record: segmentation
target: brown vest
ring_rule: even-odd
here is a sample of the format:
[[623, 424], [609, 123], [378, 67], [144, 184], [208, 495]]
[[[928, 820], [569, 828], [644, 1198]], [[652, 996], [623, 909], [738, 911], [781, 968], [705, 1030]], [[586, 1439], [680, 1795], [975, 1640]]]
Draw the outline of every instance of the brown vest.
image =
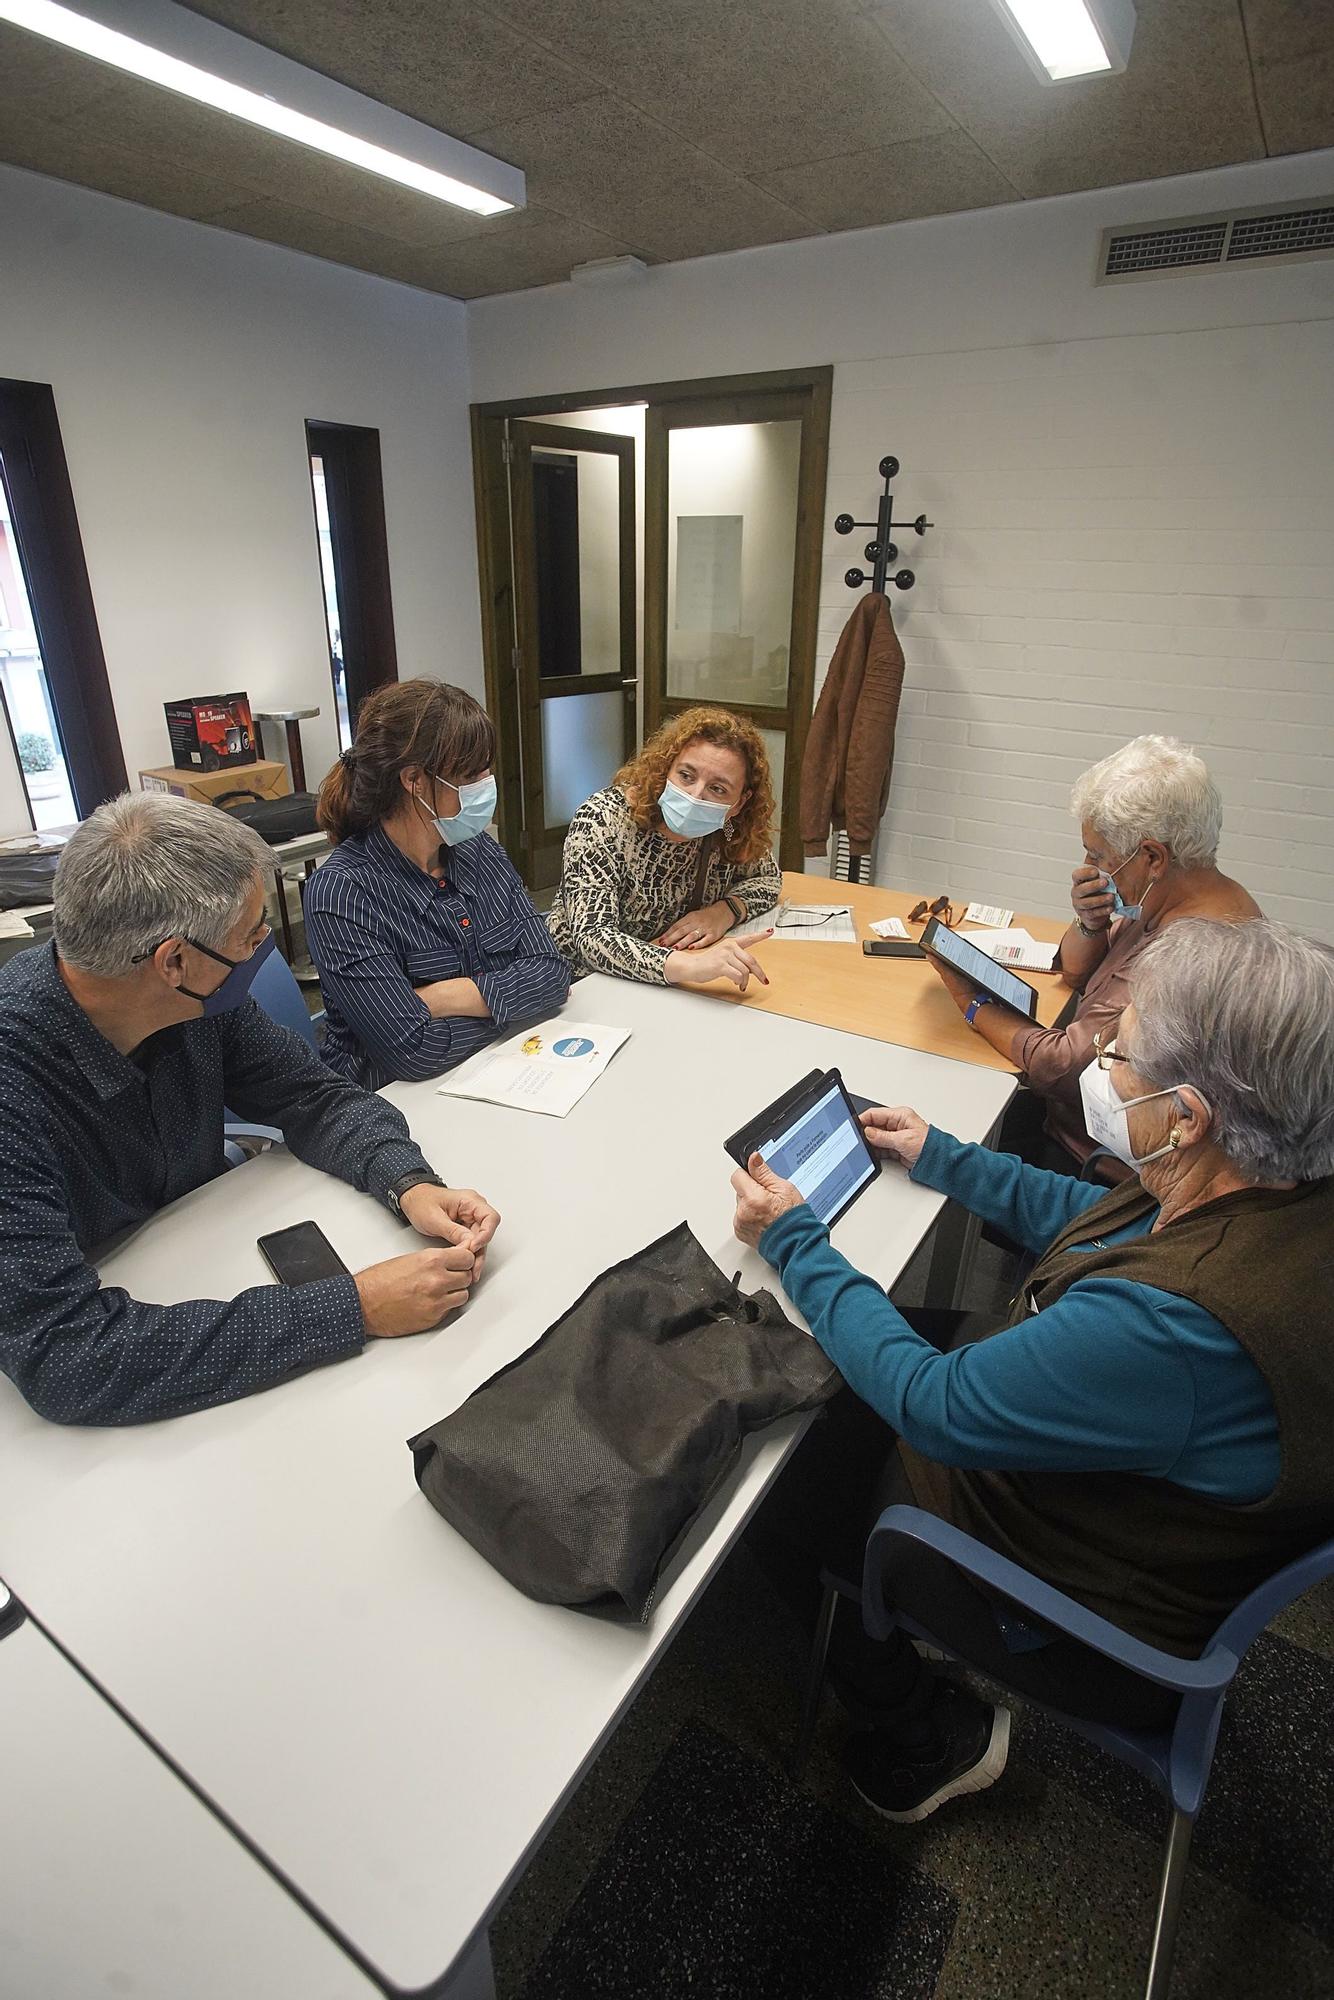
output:
[[[1226, 1326], [1265, 1376], [1277, 1414], [1281, 1460], [1278, 1481], [1267, 1497], [1248, 1505], [1226, 1504], [1162, 1479], [1132, 1473], [982, 1472], [946, 1467], [899, 1445], [918, 1502], [1141, 1638], [1178, 1654], [1196, 1654], [1232, 1607], [1287, 1562], [1334, 1531], [1334, 1178], [1286, 1190], [1250, 1189], [1228, 1194], [1141, 1238], [1106, 1246], [1101, 1239], [1154, 1207], [1137, 1179], [1113, 1191], [1060, 1232], [1035, 1267], [1028, 1289], [1038, 1310], [1051, 1305], [1077, 1280], [1099, 1274], [1147, 1284], [1196, 1303]], [[1027, 1303], [1015, 1300], [1002, 1332], [1027, 1317]]]

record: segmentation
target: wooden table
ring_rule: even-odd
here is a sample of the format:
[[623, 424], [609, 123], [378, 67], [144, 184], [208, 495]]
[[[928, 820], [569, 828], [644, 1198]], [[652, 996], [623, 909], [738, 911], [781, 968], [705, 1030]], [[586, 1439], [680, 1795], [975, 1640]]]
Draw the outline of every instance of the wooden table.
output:
[[[1012, 1073], [1015, 1067], [968, 1026], [932, 966], [927, 961], [866, 957], [859, 941], [874, 936], [869, 923], [891, 915], [905, 919], [918, 898], [904, 892], [786, 871], [783, 880], [784, 900], [804, 904], [850, 904], [858, 933], [857, 944], [810, 942], [803, 939], [768, 938], [754, 948], [772, 983], [767, 988], [752, 982], [744, 996], [724, 981], [696, 989], [725, 1002], [811, 1022], [923, 1052]], [[1025, 973], [1021, 975], [1039, 992], [1037, 1021], [1052, 1026], [1072, 996], [1059, 974]], [[1017, 914], [1015, 921], [1037, 938], [1057, 942], [1067, 926], [1058, 920]], [[909, 936], [919, 936], [924, 924], [908, 924]]]

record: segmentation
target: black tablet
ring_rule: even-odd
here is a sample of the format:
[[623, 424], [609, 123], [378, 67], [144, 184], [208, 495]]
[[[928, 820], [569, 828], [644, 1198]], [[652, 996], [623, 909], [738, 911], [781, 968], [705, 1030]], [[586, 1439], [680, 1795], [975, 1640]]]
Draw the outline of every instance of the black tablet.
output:
[[920, 935], [922, 949], [954, 967], [973, 983], [1030, 1019], [1036, 1019], [1038, 996], [1036, 989], [1005, 968], [998, 965], [966, 936], [955, 933], [933, 917]]
[[880, 1172], [880, 1162], [867, 1145], [855, 1108], [837, 1069], [814, 1073], [725, 1141], [726, 1152], [743, 1167], [757, 1150], [776, 1174], [796, 1185], [821, 1221], [831, 1227]]

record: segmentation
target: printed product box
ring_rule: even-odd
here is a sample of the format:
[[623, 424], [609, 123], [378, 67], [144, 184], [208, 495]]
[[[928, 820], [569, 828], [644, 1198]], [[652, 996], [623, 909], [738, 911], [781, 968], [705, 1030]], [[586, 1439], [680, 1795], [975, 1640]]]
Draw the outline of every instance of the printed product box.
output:
[[175, 768], [183, 770], [198, 769], [209, 772], [232, 766], [254, 763], [259, 757], [249, 698], [244, 692], [192, 698], [164, 704]]

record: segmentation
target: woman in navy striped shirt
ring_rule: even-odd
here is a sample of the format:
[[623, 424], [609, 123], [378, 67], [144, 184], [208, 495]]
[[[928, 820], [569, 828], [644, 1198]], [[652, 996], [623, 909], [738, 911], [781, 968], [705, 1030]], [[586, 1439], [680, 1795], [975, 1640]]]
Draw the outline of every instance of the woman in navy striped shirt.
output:
[[330, 1067], [372, 1089], [394, 1079], [419, 1080], [445, 1073], [512, 1025], [559, 1009], [572, 979], [503, 848], [484, 833], [495, 811], [495, 726], [471, 694], [446, 684], [421, 679], [383, 687], [366, 698], [358, 714], [356, 741], [323, 780], [317, 818], [336, 848], [308, 885], [305, 902], [306, 939], [318, 973], [329, 1020], [322, 1053]]

